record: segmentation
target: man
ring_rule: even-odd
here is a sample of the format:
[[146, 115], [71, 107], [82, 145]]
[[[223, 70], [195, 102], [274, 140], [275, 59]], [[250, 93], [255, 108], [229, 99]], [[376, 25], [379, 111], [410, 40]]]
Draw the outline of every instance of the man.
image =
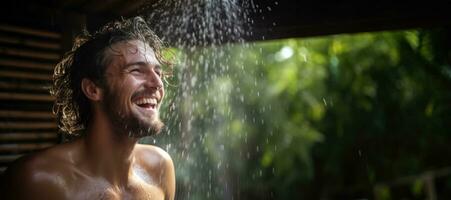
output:
[[108, 24], [92, 36], [86, 34], [76, 39], [73, 50], [65, 55], [62, 61], [55, 68], [53, 87], [51, 93], [56, 98], [54, 109], [61, 129], [73, 136], [77, 136], [74, 140], [19, 159], [4, 174], [1, 199], [170, 199], [174, 199], [175, 187], [175, 177], [173, 163], [169, 155], [163, 150], [154, 146], [137, 144], [137, 140], [142, 137], [157, 134], [164, 125], [159, 118], [159, 109], [164, 96], [162, 64], [169, 64], [161, 56], [161, 42], [149, 28], [143, 19], [137, 17]]

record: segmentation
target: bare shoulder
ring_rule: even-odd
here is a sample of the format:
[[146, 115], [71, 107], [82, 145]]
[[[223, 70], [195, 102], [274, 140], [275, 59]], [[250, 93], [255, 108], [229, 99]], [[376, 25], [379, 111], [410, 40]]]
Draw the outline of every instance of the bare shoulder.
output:
[[138, 144], [136, 147], [137, 147], [136, 151], [136, 155], [140, 161], [141, 162], [149, 167], [157, 167], [161, 166], [164, 164], [174, 165], [172, 159], [168, 153], [161, 148], [153, 145]]
[[3, 196], [10, 197], [10, 199], [63, 199], [63, 188], [65, 184], [65, 180], [61, 178], [64, 177], [66, 172], [60, 167], [64, 164], [64, 160], [54, 152], [59, 147], [55, 147], [22, 157], [10, 165], [3, 175], [1, 182], [1, 195]]
[[175, 193], [175, 174], [174, 165], [172, 160], [170, 156], [167, 152], [160, 148], [152, 145], [146, 145], [138, 144], [136, 147], [136, 152], [135, 157], [138, 161], [141, 166], [145, 169], [147, 173], [155, 181], [152, 181], [161, 188], [165, 195], [165, 199], [171, 200], [174, 199]]

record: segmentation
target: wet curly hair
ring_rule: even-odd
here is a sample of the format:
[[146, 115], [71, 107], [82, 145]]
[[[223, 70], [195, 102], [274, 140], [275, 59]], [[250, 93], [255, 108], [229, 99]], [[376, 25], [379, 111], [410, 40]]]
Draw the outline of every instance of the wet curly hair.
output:
[[117, 42], [135, 40], [139, 40], [149, 45], [153, 50], [157, 59], [163, 66], [167, 66], [163, 73], [164, 77], [169, 76], [172, 68], [172, 64], [170, 60], [164, 58], [162, 54], [165, 48], [162, 41], [158, 37], [150, 28], [144, 19], [140, 17], [126, 19], [111, 22], [102, 27], [100, 30], [91, 35], [86, 31], [76, 37], [72, 49], [64, 55], [62, 59], [55, 67], [53, 77], [53, 83], [50, 92], [55, 99], [53, 107], [53, 112], [56, 116], [60, 130], [72, 136], [81, 136], [83, 131], [87, 126], [92, 115], [91, 106], [90, 102], [81, 90], [81, 81], [85, 78], [89, 79], [99, 86], [105, 86], [106, 82], [104, 74], [106, 69], [107, 59], [105, 54], [107, 49]]

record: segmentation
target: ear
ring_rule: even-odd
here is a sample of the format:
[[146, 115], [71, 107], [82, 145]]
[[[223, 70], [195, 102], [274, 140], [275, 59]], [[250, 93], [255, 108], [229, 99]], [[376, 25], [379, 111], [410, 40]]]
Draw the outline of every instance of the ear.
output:
[[103, 95], [102, 93], [102, 89], [99, 87], [92, 81], [84, 77], [81, 83], [81, 87], [83, 92], [87, 98], [93, 101], [99, 101], [101, 100]]

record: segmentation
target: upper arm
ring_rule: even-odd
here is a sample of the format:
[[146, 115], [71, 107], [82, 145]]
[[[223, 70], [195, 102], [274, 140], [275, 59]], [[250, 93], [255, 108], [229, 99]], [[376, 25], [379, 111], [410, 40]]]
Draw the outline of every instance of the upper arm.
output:
[[164, 168], [162, 173], [164, 173], [162, 177], [162, 187], [164, 188], [165, 196], [169, 197], [164, 199], [166, 199], [173, 200], [175, 195], [175, 189], [176, 185], [175, 180], [175, 172], [173, 162], [170, 156], [166, 153], [167, 156], [164, 156], [162, 159], [162, 163], [163, 161], [162, 167]]
[[146, 150], [144, 155], [141, 155], [142, 161], [145, 165], [148, 173], [152, 175], [155, 179], [157, 183], [164, 193], [165, 195], [165, 200], [173, 200], [175, 196], [175, 189], [176, 185], [174, 165], [172, 160], [168, 153], [158, 147], [146, 145], [144, 147]]

